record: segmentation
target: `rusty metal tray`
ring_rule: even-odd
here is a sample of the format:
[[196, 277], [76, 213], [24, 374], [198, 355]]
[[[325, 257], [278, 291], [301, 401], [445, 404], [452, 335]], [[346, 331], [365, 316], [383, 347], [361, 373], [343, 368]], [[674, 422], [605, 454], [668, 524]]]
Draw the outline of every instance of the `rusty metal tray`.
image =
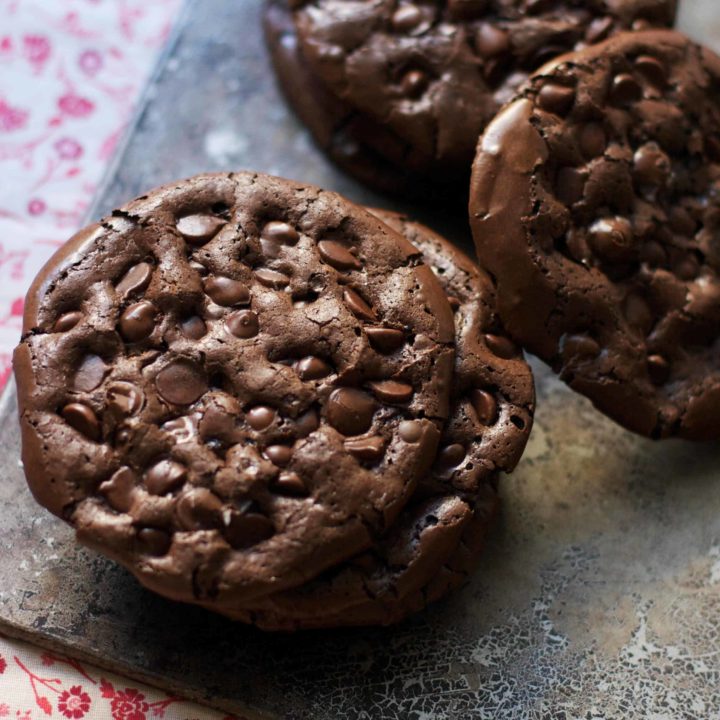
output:
[[[26, 488], [20, 466], [14, 390], [10, 386], [0, 405], [0, 630], [249, 718], [377, 719], [514, 718], [606, 720], [630, 718], [718, 720], [720, 708], [720, 448], [672, 441], [657, 445], [620, 430], [535, 363], [539, 393], [537, 421], [526, 456], [515, 474], [503, 481], [504, 515], [478, 573], [466, 589], [397, 628], [270, 636], [194, 608], [173, 604], [142, 590], [125, 570], [75, 544], [71, 530], [36, 506]], [[260, 0], [197, 0], [189, 3], [129, 135], [97, 199], [92, 215], [97, 216], [146, 188], [203, 170], [251, 168], [306, 180], [344, 192], [356, 200], [388, 205], [331, 167], [314, 148], [277, 93], [262, 44], [259, 22]], [[685, 0], [683, 23], [697, 37], [720, 41], [720, 15], [713, 0]], [[467, 240], [464, 220], [424, 210], [414, 212], [462, 243]]]

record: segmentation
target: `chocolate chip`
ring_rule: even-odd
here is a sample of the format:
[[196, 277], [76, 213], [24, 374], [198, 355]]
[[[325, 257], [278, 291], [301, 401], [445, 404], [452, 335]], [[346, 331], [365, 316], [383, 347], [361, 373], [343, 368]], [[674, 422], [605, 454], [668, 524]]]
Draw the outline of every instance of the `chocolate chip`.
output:
[[602, 124], [591, 122], [581, 127], [579, 135], [579, 146], [584, 157], [588, 160], [599, 156], [603, 154], [607, 146], [607, 137]]
[[172, 542], [170, 535], [166, 532], [155, 528], [143, 528], [138, 532], [137, 539], [139, 551], [143, 554], [159, 557], [167, 554]]
[[512, 341], [505, 337], [493, 334], [485, 334], [484, 337], [485, 343], [492, 353], [498, 357], [505, 359], [511, 359], [517, 357], [519, 352], [517, 347]]
[[289, 464], [292, 458], [293, 452], [292, 448], [284, 445], [274, 445], [266, 448], [264, 452], [265, 456], [274, 464], [280, 467], [284, 467]]
[[366, 326], [364, 330], [369, 340], [372, 347], [376, 350], [384, 354], [389, 354], [397, 350], [402, 347], [405, 341], [404, 333], [400, 330], [390, 328]]
[[563, 203], [570, 206], [576, 203], [582, 199], [586, 182], [586, 175], [579, 169], [572, 167], [565, 167], [558, 170], [556, 181], [556, 191], [558, 199]]
[[257, 431], [264, 430], [272, 424], [276, 416], [276, 411], [270, 407], [262, 406], [257, 406], [248, 411], [246, 415], [247, 421], [251, 428]]
[[566, 361], [576, 358], [592, 358], [597, 357], [600, 353], [600, 347], [597, 341], [585, 334], [564, 335], [561, 342], [563, 356]]
[[359, 259], [352, 254], [347, 248], [338, 242], [323, 240], [318, 243], [318, 249], [321, 257], [324, 262], [341, 271], [350, 270], [360, 270], [363, 266]]
[[674, 271], [677, 277], [685, 281], [690, 281], [696, 279], [700, 271], [700, 264], [696, 256], [691, 254], [683, 258], [674, 265]]
[[406, 72], [402, 79], [401, 84], [402, 91], [404, 95], [410, 98], [417, 98], [421, 96], [427, 88], [429, 84], [429, 79], [426, 73], [420, 70], [411, 70]]
[[508, 33], [493, 23], [481, 23], [476, 30], [474, 39], [476, 52], [483, 58], [488, 58], [496, 56], [509, 50], [510, 46], [510, 39]]
[[647, 363], [648, 371], [651, 381], [656, 385], [662, 385], [669, 379], [670, 373], [670, 366], [666, 359], [659, 355], [655, 354], [648, 357]]
[[646, 300], [640, 294], [634, 293], [626, 297], [624, 309], [626, 318], [629, 324], [638, 330], [645, 336], [649, 334], [655, 324], [655, 320], [652, 312]]
[[225, 321], [225, 326], [229, 333], [240, 339], [248, 339], [256, 336], [259, 331], [259, 319], [255, 312], [248, 310], [241, 310], [233, 313], [228, 316]]
[[625, 105], [639, 100], [642, 96], [642, 88], [632, 75], [625, 73], [621, 73], [613, 79], [609, 95], [611, 102], [617, 105]]
[[144, 484], [150, 494], [155, 495], [165, 495], [180, 486], [185, 482], [187, 475], [187, 468], [183, 465], [175, 461], [166, 459], [160, 461], [147, 471], [144, 476]]
[[189, 242], [194, 245], [201, 245], [206, 243], [213, 238], [226, 223], [226, 221], [212, 215], [204, 214], [195, 214], [180, 218], [177, 223], [177, 229], [185, 238]]
[[667, 253], [660, 243], [653, 241], [649, 241], [644, 243], [640, 249], [639, 257], [641, 261], [646, 263], [651, 267], [662, 267], [667, 261]]
[[128, 307], [123, 313], [120, 318], [120, 329], [123, 336], [128, 342], [138, 342], [143, 340], [151, 335], [155, 327], [155, 317], [157, 313], [157, 309], [150, 301], [144, 300]]
[[62, 416], [67, 423], [73, 428], [90, 439], [96, 441], [100, 440], [100, 425], [97, 417], [93, 410], [85, 404], [79, 403], [69, 403], [61, 411]]
[[422, 438], [423, 432], [422, 425], [416, 421], [402, 421], [399, 426], [398, 432], [400, 437], [404, 442], [412, 444], [417, 443]]
[[666, 153], [661, 150], [658, 144], [654, 142], [643, 144], [635, 153], [633, 159], [633, 177], [640, 186], [647, 185], [656, 186], [660, 186], [664, 185], [670, 176], [671, 168], [671, 163], [669, 158]]
[[391, 21], [393, 28], [396, 32], [405, 33], [413, 30], [422, 22], [423, 18], [422, 12], [416, 5], [410, 4], [404, 4], [399, 6], [397, 10], [393, 13]]
[[218, 305], [226, 307], [238, 304], [247, 304], [250, 300], [250, 292], [246, 285], [239, 281], [226, 277], [218, 276], [207, 278], [204, 282], [204, 288], [207, 295]]
[[82, 312], [78, 311], [73, 311], [64, 314], [58, 318], [53, 328], [53, 332], [67, 332], [76, 326], [84, 317]]
[[146, 262], [141, 262], [131, 267], [126, 273], [116, 286], [116, 291], [123, 297], [132, 293], [141, 292], [145, 290], [149, 284], [152, 277], [153, 270], [153, 266]]
[[469, 398], [472, 405], [481, 424], [488, 426], [494, 425], [497, 420], [498, 414], [498, 406], [495, 397], [488, 391], [475, 388], [469, 394]]
[[667, 72], [662, 62], [656, 58], [646, 55], [638, 57], [635, 62], [635, 68], [639, 71], [641, 75], [658, 88], [663, 88], [667, 83]]
[[160, 371], [156, 378], [156, 386], [160, 395], [165, 401], [177, 405], [188, 405], [199, 399], [207, 390], [207, 381], [204, 371], [195, 363], [188, 360], [176, 360]]
[[355, 291], [350, 288], [345, 288], [343, 292], [343, 299], [345, 303], [354, 315], [360, 319], [369, 322], [374, 322], [378, 320], [377, 315], [367, 302]]
[[539, 92], [537, 100], [538, 104], [542, 109], [560, 116], [565, 116], [571, 109], [575, 101], [576, 92], [574, 88], [550, 82], [546, 82]]
[[175, 507], [176, 514], [181, 526], [187, 530], [204, 530], [214, 527], [220, 527], [221, 521], [222, 501], [208, 489], [203, 487], [195, 487], [184, 491], [179, 497]]
[[446, 446], [438, 452], [437, 463], [441, 468], [449, 470], [458, 466], [462, 463], [466, 456], [466, 450], [462, 445], [457, 443]]
[[632, 258], [635, 251], [635, 238], [631, 224], [627, 219], [619, 217], [613, 218], [603, 218], [598, 220], [590, 227], [589, 242], [594, 253], [601, 258], [613, 261], [624, 261]]
[[275, 531], [271, 521], [263, 515], [255, 512], [241, 513], [233, 510], [226, 519], [223, 534], [231, 546], [236, 549], [245, 549], [271, 537]]
[[285, 245], [293, 245], [297, 243], [299, 236], [297, 230], [287, 223], [280, 221], [269, 221], [263, 228], [261, 234], [262, 239]]
[[293, 497], [302, 497], [308, 494], [306, 485], [297, 473], [289, 471], [282, 471], [279, 475], [273, 482], [271, 486], [272, 490], [280, 494], [287, 495]]
[[181, 417], [168, 421], [162, 425], [162, 430], [170, 434], [174, 439], [177, 444], [182, 444], [193, 440], [197, 434], [198, 429], [197, 414], [189, 416]]
[[141, 390], [129, 382], [119, 381], [112, 384], [107, 390], [108, 408], [124, 416], [133, 416], [138, 414], [144, 405], [144, 396]]
[[612, 18], [608, 16], [594, 19], [589, 25], [586, 32], [585, 37], [588, 43], [594, 44], [606, 38], [610, 33], [613, 28], [614, 22]]
[[353, 388], [340, 388], [335, 390], [331, 394], [327, 403], [326, 410], [328, 421], [334, 428], [344, 435], [351, 436], [363, 434], [370, 428], [375, 410], [375, 403], [371, 396], [364, 392]]
[[133, 496], [137, 483], [137, 476], [129, 467], [125, 466], [116, 471], [109, 479], [101, 483], [99, 487], [99, 492], [103, 494], [107, 499], [111, 507], [118, 512], [127, 513], [131, 508]]
[[275, 289], [283, 289], [289, 284], [290, 279], [286, 274], [265, 268], [262, 268], [255, 271], [255, 275], [260, 283], [267, 287]]
[[384, 381], [372, 382], [368, 384], [377, 399], [383, 402], [397, 404], [408, 402], [413, 397], [413, 386], [407, 383], [393, 380], [388, 380]]
[[76, 372], [73, 385], [74, 389], [83, 392], [91, 392], [101, 385], [105, 376], [109, 370], [103, 359], [96, 355], [90, 354], [85, 357]]
[[385, 442], [380, 436], [370, 436], [369, 437], [357, 438], [346, 440], [344, 444], [345, 449], [351, 454], [361, 460], [369, 462], [374, 462], [382, 458], [384, 454]]
[[457, 312], [461, 305], [460, 301], [457, 297], [453, 296], [448, 296], [447, 299], [453, 313]]
[[193, 340], [200, 340], [207, 334], [207, 327], [203, 319], [197, 316], [192, 316], [182, 321], [180, 327], [182, 334], [187, 338]]
[[333, 371], [331, 367], [319, 358], [312, 356], [308, 356], [294, 363], [293, 368], [302, 380], [307, 381], [321, 379], [330, 375]]
[[295, 421], [295, 428], [299, 437], [306, 437], [316, 430], [319, 426], [319, 418], [318, 414], [314, 409], [310, 409], [298, 417]]

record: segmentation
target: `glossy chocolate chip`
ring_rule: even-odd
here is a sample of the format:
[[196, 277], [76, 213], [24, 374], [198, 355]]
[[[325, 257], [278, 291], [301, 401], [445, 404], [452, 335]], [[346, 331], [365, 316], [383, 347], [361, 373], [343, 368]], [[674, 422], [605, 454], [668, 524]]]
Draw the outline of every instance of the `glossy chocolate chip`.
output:
[[269, 221], [263, 228], [261, 234], [262, 239], [285, 245], [295, 245], [299, 239], [299, 235], [296, 229], [287, 223], [280, 221]]
[[99, 492], [106, 497], [109, 504], [113, 509], [119, 512], [126, 513], [130, 510], [137, 482], [137, 476], [129, 467], [125, 466], [116, 471], [109, 479], [101, 483], [99, 487]]
[[670, 159], [666, 153], [662, 151], [658, 144], [654, 142], [650, 142], [643, 145], [635, 152], [633, 160], [633, 177], [639, 185], [646, 185], [659, 186], [665, 184], [670, 175], [671, 169], [671, 164]]
[[310, 381], [324, 378], [333, 373], [333, 369], [328, 364], [319, 358], [312, 356], [308, 356], [293, 363], [293, 368], [300, 378], [305, 381]]
[[498, 357], [505, 359], [511, 359], [517, 357], [518, 353], [518, 347], [510, 340], [503, 336], [488, 333], [484, 335], [485, 344], [492, 353]]
[[428, 74], [420, 70], [410, 70], [404, 74], [401, 83], [402, 92], [407, 97], [415, 99], [421, 96], [425, 91], [429, 84]]
[[259, 320], [257, 314], [250, 310], [241, 310], [233, 313], [228, 316], [225, 321], [225, 326], [229, 333], [238, 338], [243, 339], [248, 339], [256, 336], [259, 331]]
[[302, 497], [308, 494], [306, 485], [297, 473], [289, 471], [282, 471], [272, 484], [272, 488], [274, 492], [293, 497]]
[[155, 495], [164, 495], [176, 489], [185, 482], [187, 475], [187, 468], [182, 464], [172, 460], [164, 459], [153, 466], [144, 474], [144, 484], [150, 494]]
[[248, 410], [246, 417], [248, 423], [253, 430], [260, 431], [266, 429], [272, 424], [276, 417], [276, 411], [270, 407], [264, 406], [258, 406]]
[[656, 385], [663, 385], [669, 379], [670, 373], [670, 366], [667, 360], [660, 355], [655, 354], [648, 357], [647, 363], [648, 371], [651, 381]]
[[609, 95], [611, 102], [617, 105], [625, 105], [639, 100], [642, 96], [642, 88], [632, 75], [625, 73], [621, 73], [613, 79]]
[[572, 167], [563, 167], [558, 172], [556, 182], [556, 191], [558, 199], [566, 205], [572, 205], [578, 202], [582, 199], [586, 182], [586, 175], [579, 169]]
[[208, 489], [203, 487], [195, 487], [184, 491], [178, 499], [176, 506], [176, 514], [181, 526], [187, 530], [204, 530], [214, 527], [220, 527], [221, 521], [222, 501]]
[[475, 32], [474, 41], [476, 51], [482, 58], [490, 58], [501, 54], [507, 51], [510, 47], [510, 39], [508, 33], [492, 23], [481, 23]]
[[295, 421], [295, 428], [299, 438], [307, 437], [319, 427], [319, 418], [318, 414], [314, 409], [310, 409], [298, 417]]
[[86, 405], [81, 403], [71, 403], [64, 406], [61, 412], [62, 416], [67, 423], [73, 428], [90, 439], [96, 441], [100, 439], [100, 424], [96, 415], [92, 409]]
[[189, 243], [196, 245], [201, 245], [210, 241], [226, 223], [226, 221], [213, 215], [201, 213], [187, 216], [180, 218], [177, 222], [177, 229]]
[[404, 442], [412, 444], [417, 443], [422, 438], [423, 432], [422, 425], [416, 421], [402, 421], [399, 426], [398, 431], [400, 437]]
[[91, 392], [101, 385], [109, 369], [103, 359], [96, 355], [92, 354], [85, 356], [76, 372], [73, 383], [74, 389], [83, 392]]
[[394, 352], [402, 347], [405, 341], [404, 333], [400, 330], [390, 328], [366, 326], [364, 330], [369, 340], [372, 347], [379, 352], [385, 354], [389, 354]]
[[469, 399], [481, 424], [488, 426], [494, 425], [497, 420], [498, 414], [498, 406], [495, 397], [488, 391], [475, 388], [469, 394]]
[[193, 340], [201, 340], [207, 333], [207, 326], [203, 319], [198, 316], [191, 316], [181, 322], [180, 327], [182, 334], [187, 338]]
[[166, 532], [162, 530], [154, 528], [142, 528], [138, 533], [137, 540], [139, 551], [143, 554], [158, 557], [166, 555], [171, 546], [172, 540], [170, 535]]
[[395, 11], [392, 16], [391, 21], [393, 29], [397, 32], [404, 33], [410, 32], [419, 26], [423, 19], [423, 15], [420, 9], [415, 4], [401, 4]]
[[344, 442], [345, 449], [351, 454], [362, 461], [375, 462], [383, 457], [385, 448], [385, 442], [382, 437], [375, 436], [349, 439]]
[[648, 55], [638, 56], [635, 62], [635, 67], [643, 77], [658, 88], [663, 88], [667, 83], [667, 72], [663, 63], [658, 59]]
[[177, 444], [189, 442], [197, 436], [198, 432], [198, 418], [196, 414], [189, 416], [181, 417], [168, 421], [162, 425], [162, 430], [166, 432], [172, 436]]
[[290, 279], [286, 274], [266, 268], [262, 268], [255, 271], [255, 276], [260, 283], [265, 286], [274, 289], [283, 289], [289, 284]]
[[594, 44], [606, 38], [610, 33], [613, 27], [614, 23], [613, 19], [607, 15], [593, 20], [588, 27], [585, 36], [588, 43]]
[[142, 391], [132, 383], [123, 381], [113, 382], [107, 390], [108, 408], [124, 416], [133, 416], [138, 414], [144, 405], [144, 395]]
[[370, 305], [354, 290], [350, 288], [345, 288], [343, 292], [343, 299], [345, 303], [354, 315], [360, 319], [369, 322], [376, 322], [378, 319], [376, 314]]
[[150, 301], [144, 300], [128, 307], [123, 313], [120, 318], [120, 329], [124, 339], [130, 342], [138, 342], [143, 340], [151, 335], [155, 327], [155, 318], [157, 314], [157, 309]]
[[329, 423], [337, 430], [344, 435], [351, 436], [363, 434], [370, 428], [375, 410], [375, 402], [371, 396], [364, 392], [353, 388], [340, 388], [333, 391], [327, 403], [326, 412]]
[[466, 449], [460, 444], [454, 443], [443, 448], [438, 452], [437, 462], [440, 467], [446, 469], [451, 469], [460, 465], [466, 457]]
[[76, 326], [84, 317], [82, 312], [78, 311], [73, 311], [64, 314], [58, 318], [53, 328], [53, 332], [67, 332]]
[[607, 145], [607, 136], [603, 127], [600, 123], [590, 122], [581, 127], [579, 134], [579, 145], [584, 157], [588, 160], [599, 156], [603, 154]]
[[284, 445], [273, 445], [266, 448], [264, 452], [265, 456], [274, 464], [280, 467], [284, 467], [289, 464], [292, 458], [293, 452], [292, 448]]
[[149, 284], [152, 277], [153, 270], [153, 266], [146, 262], [141, 262], [131, 267], [126, 273], [116, 286], [116, 291], [123, 297], [132, 293], [136, 293], [144, 291]]
[[255, 512], [249, 512], [243, 513], [232, 510], [228, 515], [223, 532], [224, 536], [232, 547], [236, 549], [242, 549], [253, 546], [271, 537], [275, 532], [272, 522], [262, 514]]
[[207, 380], [204, 372], [197, 364], [189, 360], [176, 360], [165, 367], [158, 375], [155, 382], [159, 395], [167, 402], [177, 405], [188, 405], [199, 399], [207, 390]]
[[369, 383], [370, 388], [377, 399], [386, 403], [397, 404], [409, 402], [413, 395], [413, 386], [404, 382], [392, 380], [385, 381], [381, 381]]
[[546, 82], [538, 93], [537, 104], [544, 110], [561, 116], [565, 116], [569, 112], [573, 105], [575, 100], [576, 92], [574, 88], [550, 82]]
[[334, 241], [323, 240], [318, 243], [318, 249], [321, 257], [324, 262], [341, 271], [361, 269], [363, 266], [359, 259], [352, 254], [344, 245]]
[[227, 307], [239, 304], [247, 304], [250, 300], [250, 294], [249, 290], [245, 284], [237, 280], [221, 276], [208, 277], [204, 282], [204, 288], [206, 293], [217, 305]]
[[600, 354], [600, 347], [597, 341], [585, 334], [577, 334], [564, 336], [562, 343], [562, 350], [563, 354], [566, 359], [577, 358], [594, 358]]
[[598, 220], [590, 227], [589, 242], [594, 253], [601, 258], [613, 261], [624, 261], [632, 258], [635, 251], [635, 238], [631, 224], [627, 219], [619, 217], [613, 218], [603, 218]]

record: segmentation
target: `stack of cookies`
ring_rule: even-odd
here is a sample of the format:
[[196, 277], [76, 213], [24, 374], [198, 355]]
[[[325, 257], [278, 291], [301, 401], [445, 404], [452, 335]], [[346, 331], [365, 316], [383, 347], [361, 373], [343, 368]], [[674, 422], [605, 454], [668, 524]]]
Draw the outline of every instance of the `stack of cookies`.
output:
[[463, 582], [477, 560], [498, 507], [497, 477], [514, 469], [528, 440], [534, 413], [533, 379], [521, 348], [534, 352], [609, 417], [647, 438], [720, 439], [720, 58], [672, 30], [646, 28], [673, 22], [675, 4], [665, 0], [558, 2], [539, 0], [292, 0], [268, 0], [265, 27], [278, 73], [292, 103], [328, 154], [360, 178], [401, 194], [470, 187], [470, 221], [480, 266], [432, 230], [396, 213], [361, 207], [337, 194], [288, 180], [247, 172], [201, 175], [151, 191], [73, 237], [40, 274], [27, 297], [23, 338], [15, 354], [26, 475], [37, 501], [74, 526], [79, 539], [127, 566], [144, 585], [170, 598], [193, 603], [270, 630], [395, 623]]

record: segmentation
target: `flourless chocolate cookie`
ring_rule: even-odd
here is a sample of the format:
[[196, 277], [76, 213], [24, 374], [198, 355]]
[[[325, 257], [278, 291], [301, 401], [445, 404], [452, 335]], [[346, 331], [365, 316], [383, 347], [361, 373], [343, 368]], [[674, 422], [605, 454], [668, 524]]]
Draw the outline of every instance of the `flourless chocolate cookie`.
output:
[[303, 583], [372, 546], [392, 526], [433, 463], [448, 407], [454, 352], [454, 318], [444, 292], [417, 249], [369, 213], [333, 193], [268, 176], [242, 173], [200, 176], [155, 190], [74, 237], [41, 272], [28, 295], [23, 339], [15, 353], [26, 475], [37, 501], [75, 526], [79, 539], [125, 564], [145, 585], [176, 600], [207, 603], [220, 612]]
[[698, 440], [720, 438], [720, 58], [672, 30], [624, 34], [546, 65], [488, 127], [478, 149], [471, 187], [471, 219], [480, 261], [498, 279], [500, 315], [516, 340], [551, 364], [571, 387], [589, 397], [598, 408], [631, 430], [655, 438], [674, 436]]
[[291, 0], [300, 51], [311, 72], [334, 96], [384, 130], [375, 140], [368, 136], [359, 137], [352, 126], [354, 135], [397, 166], [438, 184], [466, 179], [479, 134], [504, 102], [508, 101], [530, 72], [557, 55], [602, 39], [624, 29], [671, 25], [675, 14], [675, 0], [392, 0]]
[[422, 251], [424, 261], [434, 269], [455, 311], [456, 355], [450, 417], [443, 433], [436, 462], [389, 533], [370, 550], [341, 564], [303, 586], [263, 598], [260, 604], [243, 609], [234, 616], [268, 629], [288, 629], [350, 625], [387, 624], [398, 621], [461, 584], [476, 565], [498, 506], [496, 487], [499, 471], [512, 472], [523, 452], [532, 424], [534, 405], [533, 374], [514, 344], [507, 339], [496, 314], [494, 287], [489, 277], [450, 243], [422, 225], [389, 211], [371, 210]]

